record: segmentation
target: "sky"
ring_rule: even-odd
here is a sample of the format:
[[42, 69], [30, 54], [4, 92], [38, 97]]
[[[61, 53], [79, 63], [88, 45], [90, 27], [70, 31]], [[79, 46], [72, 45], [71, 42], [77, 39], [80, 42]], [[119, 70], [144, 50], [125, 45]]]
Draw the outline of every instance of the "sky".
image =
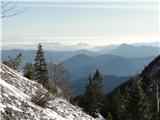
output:
[[114, 44], [128, 43], [151, 42], [159, 41], [159, 5], [158, 0], [112, 0], [112, 3], [108, 0], [49, 0], [44, 2], [44, 0], [27, 0], [16, 0], [18, 1], [16, 6], [12, 12], [20, 11], [26, 9], [23, 13], [15, 16], [2, 19], [2, 46], [11, 46], [25, 44], [36, 44], [40, 42], [49, 43], [56, 42], [69, 45], [71, 44], [86, 43], [92, 46]]

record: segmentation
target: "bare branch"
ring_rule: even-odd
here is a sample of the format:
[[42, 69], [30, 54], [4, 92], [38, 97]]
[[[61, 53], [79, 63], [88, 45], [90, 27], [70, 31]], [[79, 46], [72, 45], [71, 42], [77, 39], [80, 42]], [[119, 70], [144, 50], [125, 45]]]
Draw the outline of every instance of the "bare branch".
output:
[[16, 10], [16, 5], [17, 7], [18, 3], [12, 0], [11, 0], [7, 2], [5, 1], [1, 1], [1, 18], [3, 18], [15, 16], [24, 12], [29, 8], [27, 7], [21, 10]]
[[71, 88], [70, 89], [69, 80], [69, 75], [67, 71], [63, 65], [63, 63], [61, 62], [53, 62], [53, 60], [49, 60], [52, 62], [48, 62], [48, 68], [50, 80], [51, 81], [62, 90], [61, 92], [61, 96], [69, 100], [70, 98], [73, 94], [73, 92]]
[[20, 14], [24, 12], [28, 9], [28, 7], [24, 9], [24, 10], [10, 14], [0, 16], [2, 17], [0, 18], [5, 18], [15, 16]]
[[1, 9], [5, 7], [6, 6], [7, 6], [14, 1], [12, 0], [11, 0], [7, 2], [5, 2], [2, 0], [1, 3]]
[[18, 2], [14, 2], [13, 5], [6, 8], [2, 8], [2, 12], [0, 13], [4, 14], [10, 11], [16, 7], [17, 3]]

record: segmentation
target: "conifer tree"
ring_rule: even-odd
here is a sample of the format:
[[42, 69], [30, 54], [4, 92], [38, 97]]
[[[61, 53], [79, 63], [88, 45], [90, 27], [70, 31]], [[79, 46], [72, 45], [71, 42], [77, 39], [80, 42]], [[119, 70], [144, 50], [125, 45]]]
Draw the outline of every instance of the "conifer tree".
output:
[[119, 120], [128, 120], [129, 116], [128, 118], [129, 114], [128, 116], [129, 112], [130, 111], [126, 111], [128, 110], [129, 96], [129, 92], [130, 90], [127, 86], [124, 91], [125, 91], [125, 94], [121, 96], [120, 97], [119, 103], [118, 106], [118, 114], [117, 115]]
[[35, 76], [34, 65], [31, 63], [26, 63], [25, 68], [24, 66], [23, 76], [29, 79], [34, 80], [35, 80]]
[[36, 54], [34, 67], [35, 69], [35, 80], [45, 86], [47, 85], [48, 79], [48, 74], [47, 65], [45, 61], [45, 58], [44, 53], [42, 47], [41, 43], [40, 45], [39, 43]]
[[131, 114], [130, 113], [130, 117], [134, 120], [136, 119], [139, 120], [150, 120], [149, 105], [149, 101], [148, 97], [144, 94], [143, 89], [141, 87], [141, 82], [139, 77], [136, 77], [134, 80], [132, 88], [130, 93], [129, 102], [128, 109]]
[[86, 86], [86, 89], [84, 95], [80, 101], [79, 103], [79, 107], [80, 105], [83, 109], [84, 107], [84, 109], [87, 113], [91, 114], [93, 109], [92, 107], [92, 103], [91, 102], [93, 98], [93, 93], [94, 95], [92, 88], [92, 77], [90, 74], [88, 78], [89, 82]]
[[80, 106], [84, 108], [85, 111], [94, 117], [96, 117], [96, 113], [101, 112], [103, 106], [102, 105], [104, 99], [104, 95], [102, 85], [102, 77], [99, 71], [100, 70], [96, 70], [95, 75], [94, 73], [93, 78], [90, 74], [89, 78], [89, 82], [86, 87], [85, 93], [82, 100], [80, 102]]
[[150, 120], [151, 118], [149, 111], [150, 106], [149, 105], [149, 101], [147, 97], [144, 93], [142, 88], [141, 87], [141, 82], [139, 78], [140, 77], [136, 77], [133, 82], [133, 84], [131, 90], [130, 90], [128, 95], [127, 97], [125, 96], [121, 99], [122, 101], [120, 117], [120, 120]]
[[102, 76], [99, 71], [98, 69], [97, 69], [93, 77], [92, 83], [93, 81], [92, 86], [93, 84], [93, 89], [95, 96], [94, 98], [95, 104], [94, 103], [95, 107], [96, 112], [100, 112], [102, 108], [103, 104], [104, 96], [102, 82]]

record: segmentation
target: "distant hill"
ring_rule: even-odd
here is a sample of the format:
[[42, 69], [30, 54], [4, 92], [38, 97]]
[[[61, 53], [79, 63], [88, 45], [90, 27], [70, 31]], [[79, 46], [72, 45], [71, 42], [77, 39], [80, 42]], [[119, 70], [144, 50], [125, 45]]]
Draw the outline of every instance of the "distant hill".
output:
[[160, 47], [160, 46], [159, 46], [160, 42], [156, 41], [158, 42], [154, 42], [144, 43], [146, 42], [142, 43], [135, 43], [131, 45], [138, 46], [150, 46], [155, 47]]
[[[91, 48], [91, 46], [85, 43], [80, 43], [71, 45], [67, 44], [63, 43], [65, 44], [58, 42], [48, 42], [50, 43], [46, 42], [41, 42], [41, 45], [42, 43], [44, 49], [48, 51], [76, 51], [84, 49], [86, 49], [86, 50]], [[15, 45], [9, 44], [3, 44], [2, 48], [6, 50], [13, 49], [17, 48], [16, 49], [30, 50], [34, 50], [38, 44], [39, 43], [27, 44], [23, 44], [17, 43], [19, 44], [13, 44]]]
[[[45, 55], [48, 61], [51, 59], [58, 61], [64, 61], [64, 64], [66, 68], [67, 68], [69, 72], [71, 77], [71, 81], [79, 79], [88, 76], [88, 74], [93, 73], [98, 67], [104, 75], [128, 76], [138, 73], [142, 70], [143, 70], [144, 66], [148, 64], [156, 55], [154, 54], [158, 54], [158, 48], [154, 47], [146, 46], [136, 46], [125, 44], [119, 46], [110, 45], [107, 50], [107, 46], [101, 47], [103, 48], [98, 48], [99, 50], [98, 52], [94, 52], [86, 50], [70, 51], [45, 51]], [[11, 50], [2, 50], [2, 59], [6, 59], [9, 56], [15, 56], [19, 53], [22, 53], [23, 57], [23, 63], [22, 67], [26, 62], [33, 62], [35, 57], [36, 51], [34, 50], [29, 50], [13, 49]], [[109, 50], [113, 49], [112, 50], [109, 54], [103, 54], [101, 53], [103, 50], [107, 52], [109, 48]], [[152, 55], [154, 56], [149, 56]]]
[[[48, 60], [52, 59], [62, 61], [69, 58], [74, 56], [78, 54], [84, 54], [94, 56], [98, 54], [100, 53], [98, 53], [85, 50], [79, 50], [77, 51], [72, 51], [74, 52], [70, 51], [45, 51], [45, 55]], [[2, 57], [1, 55], [2, 59], [6, 59], [8, 56], [12, 56], [12, 57], [17, 55], [18, 53], [22, 53], [23, 57], [23, 61], [24, 63], [29, 62], [33, 62], [35, 57], [36, 51], [34, 50], [28, 50], [16, 49], [13, 49], [9, 50], [3, 50], [1, 51]]]
[[77, 55], [71, 58], [64, 61], [64, 63], [67, 69], [68, 69], [71, 76], [71, 80], [75, 80], [83, 77], [87, 77], [89, 75], [87, 74], [93, 73], [98, 67], [102, 73], [103, 74], [108, 75], [125, 76], [130, 76], [140, 72], [154, 57], [135, 58], [131, 58], [118, 56], [114, 55], [106, 54], [94, 57], [81, 54], [82, 55]]
[[118, 45], [110, 44], [112, 45], [100, 46], [96, 46], [89, 50], [96, 51], [97, 51], [101, 53], [106, 54], [117, 48], [119, 45]]
[[[103, 89], [105, 93], [107, 93], [114, 89], [115, 88], [122, 83], [131, 78], [132, 77], [124, 77], [118, 76], [108, 75], [104, 75], [103, 78]], [[76, 95], [79, 95], [84, 93], [85, 87], [88, 82], [87, 76], [86, 78], [82, 78], [71, 82], [71, 85]]]
[[110, 52], [109, 54], [118, 55], [126, 57], [143, 57], [152, 56], [156, 56], [160, 53], [160, 49], [159, 47], [143, 46], [136, 46], [125, 44], [123, 44], [121, 45], [115, 49]]
[[[154, 71], [152, 70], [158, 69], [160, 72], [160, 55], [159, 55], [149, 63], [148, 64], [142, 71], [139, 75], [141, 76], [142, 84], [142, 85], [146, 84], [150, 84], [148, 82], [149, 77], [148, 76]], [[111, 92], [106, 96], [110, 96], [112, 94], [116, 94], [120, 90], [123, 95], [123, 91], [126, 87], [130, 87], [133, 81], [132, 77], [131, 79], [128, 79], [128, 80], [117, 87]], [[144, 88], [145, 90], [145, 87]]]

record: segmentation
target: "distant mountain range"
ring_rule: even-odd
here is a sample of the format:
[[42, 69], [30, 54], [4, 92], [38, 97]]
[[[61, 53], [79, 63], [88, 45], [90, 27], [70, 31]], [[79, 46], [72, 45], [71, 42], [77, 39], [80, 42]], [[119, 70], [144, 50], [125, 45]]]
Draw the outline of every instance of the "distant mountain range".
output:
[[102, 72], [102, 74], [108, 75], [125, 76], [130, 76], [140, 72], [154, 57], [153, 56], [149, 57], [137, 58], [131, 58], [118, 56], [114, 55], [106, 54], [94, 57], [81, 54], [73, 57], [64, 61], [64, 64], [65, 66], [68, 70], [71, 76], [71, 80], [75, 80], [79, 79], [83, 77], [87, 77], [90, 73], [94, 73], [97, 68]]
[[[94, 52], [85, 50], [80, 50], [78, 51], [45, 51], [45, 56], [47, 59], [48, 60], [52, 59], [60, 61], [63, 61], [74, 56], [78, 54], [84, 54], [94, 56], [99, 55], [99, 53], [98, 52]], [[36, 51], [34, 50], [28, 50], [16, 49], [13, 49], [9, 50], [4, 50], [0, 51], [2, 52], [2, 59], [6, 59], [8, 56], [12, 56], [12, 57], [17, 55], [18, 53], [22, 53], [23, 57], [23, 61], [24, 63], [29, 62], [33, 62], [35, 57]]]
[[[120, 84], [126, 81], [130, 77], [125, 77], [127, 76], [131, 76], [140, 73], [149, 62], [155, 58], [155, 56], [159, 55], [160, 53], [159, 47], [144, 46], [123, 44], [119, 46], [118, 45], [114, 45], [101, 47], [95, 47], [94, 52], [92, 51], [87, 50], [67, 51], [45, 51], [45, 55], [48, 61], [52, 60], [52, 61], [56, 60], [65, 62], [64, 63], [64, 65], [68, 71], [71, 79], [70, 82], [74, 89], [77, 94], [81, 94], [84, 90], [85, 83], [87, 78], [90, 73], [94, 73], [97, 68], [101, 71], [100, 72], [104, 75], [104, 91], [107, 92], [111, 91], [114, 88]], [[11, 49], [13, 50], [1, 50], [2, 54], [1, 59], [5, 59], [9, 56], [15, 56], [19, 53], [22, 53], [23, 57], [23, 65], [27, 62], [33, 62], [35, 57], [36, 52], [37, 51], [33, 50]], [[81, 44], [81, 46], [85, 46], [87, 45]]]
[[[120, 88], [126, 88], [123, 86], [127, 86], [131, 84], [132, 79], [130, 79], [134, 76], [121, 76], [107, 75], [103, 75], [103, 89], [105, 94], [109, 93], [113, 90], [117, 92], [119, 91], [116, 91]], [[77, 80], [71, 82], [71, 85], [76, 95], [79, 95], [84, 93], [85, 87], [88, 82], [88, 77], [84, 77], [86, 78], [81, 78]], [[150, 74], [152, 69], [154, 68], [152, 67], [157, 67], [157, 69], [160, 64], [160, 56], [155, 59], [149, 64], [148, 62], [147, 67], [144, 68], [140, 75], [142, 76], [143, 80], [144, 83], [146, 80], [145, 75], [146, 75]]]
[[[91, 46], [85, 43], [80, 43], [72, 45], [63, 44], [58, 42], [46, 42], [44, 43], [40, 43], [44, 46], [42, 47], [47, 51], [75, 51], [83, 49], [90, 49], [91, 47]], [[3, 44], [2, 48], [5, 50], [13, 49], [17, 48], [15, 49], [31, 50], [34, 50], [38, 44], [39, 43], [35, 44], [37, 43], [33, 44], [12, 44], [14, 45], [10, 44]]]
[[144, 43], [135, 43], [131, 45], [138, 46], [147, 46], [156, 47], [160, 47], [160, 42], [157, 41], [157, 42]]
[[[108, 93], [109, 92], [115, 88], [119, 85], [131, 78], [132, 77], [123, 77], [119, 76], [118, 78], [118, 76], [108, 75], [104, 75], [103, 78], [103, 87], [104, 93]], [[71, 86], [73, 89], [76, 95], [79, 95], [84, 93], [85, 87], [88, 82], [88, 78], [86, 77], [87, 78], [82, 78], [71, 82]]]
[[[108, 53], [112, 50], [118, 47], [120, 45], [116, 44], [112, 44], [100, 46], [96, 45], [98, 46], [92, 46], [86, 43], [79, 43], [71, 45], [69, 44], [65, 44], [58, 42], [52, 42], [46, 43], [47, 42], [43, 43], [40, 44], [43, 44], [43, 48], [47, 51], [76, 51], [84, 49], [86, 50], [93, 51], [98, 51], [104, 53]], [[18, 49], [29, 50], [33, 50], [35, 49], [37, 45], [36, 43], [30, 44], [19, 44], [21, 43], [15, 44], [5, 44], [5, 43], [4, 41], [2, 48], [3, 50], [16, 49], [14, 48]], [[152, 42], [148, 43], [141, 43], [127, 44], [129, 45], [138, 46], [159, 47], [160, 43], [158, 42]]]
[[[159, 49], [158, 47], [144, 46], [136, 46], [125, 44], [123, 44], [119, 46], [112, 45], [114, 46], [109, 46], [107, 49], [107, 46], [102, 49], [99, 48], [99, 51], [95, 52], [86, 50], [70, 51], [45, 51], [45, 55], [48, 61], [52, 59], [57, 61], [64, 61], [64, 64], [66, 68], [67, 68], [69, 72], [71, 77], [71, 81], [79, 79], [85, 77], [87, 77], [89, 73], [93, 73], [98, 67], [104, 75], [109, 75], [126, 76], [130, 76], [134, 74], [138, 73], [143, 69], [145, 65], [149, 63], [153, 58], [159, 54]], [[9, 56], [15, 56], [19, 53], [22, 53], [23, 57], [23, 65], [27, 62], [33, 62], [35, 57], [36, 51], [34, 50], [29, 50], [14, 49], [10, 50], [2, 50], [2, 59], [5, 59]], [[103, 54], [107, 50], [106, 54]], [[82, 44], [82, 46], [86, 46], [84, 45]]]
[[[44, 47], [46, 57], [52, 59], [50, 58], [56, 59], [62, 61], [70, 58], [74, 56], [79, 54], [83, 54], [91, 56], [94, 56], [104, 54], [108, 54], [121, 56], [128, 57], [142, 57], [155, 56], [159, 54], [160, 52], [160, 47], [145, 46], [131, 45], [126, 44], [118, 45], [98, 46], [94, 47], [91, 49], [86, 49], [88, 48], [86, 44], [79, 44], [72, 46], [66, 46], [64, 50], [63, 45], [57, 43], [57, 44], [53, 44], [48, 45], [46, 44], [42, 45], [46, 47]], [[22, 53], [24, 57], [24, 61], [33, 61], [34, 59], [36, 47], [35, 46], [35, 50], [29, 49], [31, 50], [16, 49], [4, 50], [0, 51], [2, 52], [2, 58], [4, 59], [9, 56], [7, 55], [14, 56], [20, 52]], [[54, 51], [53, 49], [51, 50], [50, 48], [54, 48]], [[87, 47], [84, 47], [85, 46]]]

